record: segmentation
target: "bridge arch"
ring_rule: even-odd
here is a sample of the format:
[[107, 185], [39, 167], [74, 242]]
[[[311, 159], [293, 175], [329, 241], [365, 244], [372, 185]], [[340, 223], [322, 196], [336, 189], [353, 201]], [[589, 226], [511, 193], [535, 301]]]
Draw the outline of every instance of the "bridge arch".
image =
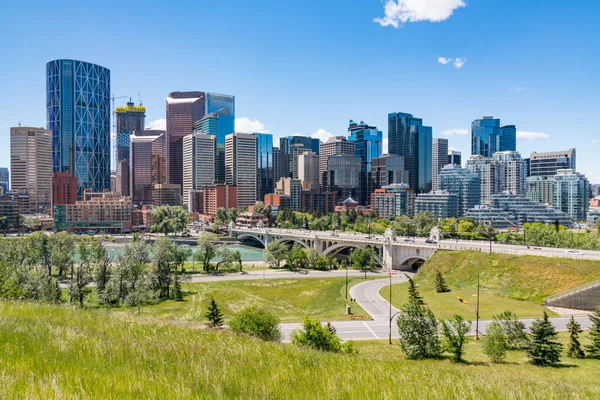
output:
[[365, 245], [364, 246], [360, 245], [344, 243], [335, 243], [330, 246], [323, 251], [323, 255], [327, 256], [331, 254], [334, 255], [338, 254], [342, 250], [348, 248], [360, 248], [364, 249], [370, 246], [375, 252], [374, 259], [379, 265], [383, 267], [384, 265], [379, 255], [379, 249], [377, 246]]
[[279, 241], [283, 243], [297, 243], [300, 245], [305, 249], [310, 250], [310, 245], [299, 239], [291, 237], [275, 237], [274, 236], [273, 241]]
[[409, 266], [413, 271], [417, 271], [427, 260], [427, 257], [424, 256], [420, 254], [413, 254], [405, 256], [400, 260], [402, 261], [397, 264], [397, 265], [401, 270], [403, 266]]
[[266, 248], [266, 244], [264, 240], [258, 235], [248, 233], [244, 233], [237, 236], [237, 240], [242, 241], [249, 239], [255, 240], [261, 244], [264, 248]]

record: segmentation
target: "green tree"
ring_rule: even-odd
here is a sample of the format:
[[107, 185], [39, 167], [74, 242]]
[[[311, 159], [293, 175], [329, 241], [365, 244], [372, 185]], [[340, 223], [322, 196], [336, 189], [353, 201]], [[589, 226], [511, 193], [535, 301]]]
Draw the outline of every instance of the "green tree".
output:
[[64, 272], [71, 266], [73, 258], [74, 246], [74, 242], [72, 236], [65, 232], [59, 232], [59, 233], [52, 235], [50, 240], [51, 254], [51, 261], [54, 266], [58, 268], [59, 276], [64, 276]]
[[589, 332], [590, 344], [586, 346], [587, 355], [591, 358], [600, 359], [600, 307], [597, 307], [594, 312], [589, 317], [592, 323]]
[[205, 317], [208, 321], [209, 326], [213, 328], [218, 328], [222, 327], [224, 321], [223, 316], [218, 305], [214, 299], [215, 298], [211, 298], [211, 301], [206, 314], [205, 313]]
[[400, 337], [399, 343], [400, 347], [409, 359], [438, 358], [441, 353], [438, 330], [438, 323], [432, 311], [426, 307], [415, 286], [413, 281], [409, 277], [409, 299], [402, 307], [398, 315], [397, 323]]
[[211, 268], [210, 264], [213, 258], [217, 256], [218, 249], [215, 243], [216, 239], [216, 236], [211, 234], [205, 233], [198, 238], [197, 250], [194, 254], [194, 259], [202, 263], [203, 269], [206, 273], [210, 272]]
[[493, 316], [493, 320], [499, 323], [507, 339], [507, 349], [512, 350], [521, 350], [526, 348], [528, 339], [525, 330], [525, 326], [522, 322], [518, 320], [516, 314], [510, 311], [505, 311], [500, 314]]
[[179, 246], [167, 237], [159, 237], [154, 243], [152, 254], [152, 262], [151, 260], [152, 271], [151, 271], [153, 287], [157, 292], [160, 299], [167, 299], [171, 298], [170, 289], [172, 282], [172, 274], [176, 259]]
[[584, 358], [585, 355], [578, 338], [580, 333], [582, 333], [581, 326], [578, 322], [577, 323], [572, 315], [569, 322], [567, 325], [567, 329], [569, 333], [569, 344], [567, 350], [567, 356], [573, 358]]
[[273, 268], [280, 268], [283, 261], [288, 259], [289, 255], [289, 249], [285, 244], [280, 241], [276, 240], [271, 242], [267, 245], [266, 250], [264, 254], [264, 260]]
[[174, 206], [162, 205], [152, 211], [152, 219], [154, 223], [152, 226], [152, 231], [162, 233], [167, 237], [169, 233], [185, 231], [188, 220], [187, 212], [181, 206]]
[[471, 321], [465, 321], [463, 317], [459, 315], [454, 315], [454, 320], [442, 321], [441, 325], [442, 327], [442, 333], [446, 340], [446, 350], [452, 354], [452, 360], [456, 362], [462, 362], [463, 348], [467, 339], [466, 334], [471, 330]]
[[450, 290], [447, 286], [445, 282], [445, 280], [442, 274], [439, 270], [436, 270], [435, 274], [435, 278], [436, 292], [439, 293], [449, 292]]
[[128, 306], [138, 305], [138, 314], [141, 303], [155, 302], [157, 297], [154, 291], [149, 269], [150, 259], [150, 250], [147, 244], [141, 241], [137, 241], [126, 245], [123, 249], [123, 253], [119, 256], [116, 264], [111, 272], [109, 281], [106, 287], [105, 292], [106, 304], [124, 304]]
[[363, 270], [366, 269], [370, 269], [375, 263], [375, 254], [372, 248], [369, 247], [365, 248], [360, 248], [358, 247], [353, 249], [350, 256], [351, 264], [354, 269], [359, 269]]
[[290, 267], [297, 268], [295, 269], [302, 268], [306, 268], [308, 265], [308, 257], [306, 252], [302, 246], [295, 242], [289, 253], [288, 260]]
[[217, 255], [222, 259], [216, 263], [215, 268], [215, 272], [217, 272], [222, 265], [226, 268], [230, 268], [232, 263], [235, 262], [233, 256], [234, 258], [233, 252], [226, 246], [221, 246], [217, 251]]
[[92, 281], [92, 276], [90, 272], [89, 266], [89, 262], [85, 261], [73, 266], [74, 271], [69, 288], [69, 294], [72, 302], [78, 302], [79, 306], [82, 307], [84, 306], [84, 301], [91, 291], [92, 290], [88, 286]]
[[0, 216], [0, 231], [4, 234], [5, 234], [8, 227], [8, 220], [6, 216]]
[[411, 279], [406, 273], [405, 276], [408, 280], [408, 298], [409, 302], [414, 302], [420, 305], [425, 305], [424, 301], [420, 295], [416, 286], [413, 279]]
[[342, 343], [339, 337], [330, 329], [326, 325], [322, 325], [319, 321], [305, 317], [303, 321], [303, 329], [293, 331], [291, 335], [291, 340], [293, 344], [304, 347], [309, 347], [317, 350], [335, 352], [352, 353], [356, 353], [352, 342]]
[[225, 208], [222, 207], [217, 209], [215, 216], [215, 224], [219, 225], [220, 226], [224, 225], [229, 222], [227, 211]]
[[105, 291], [107, 285], [110, 279], [111, 267], [111, 263], [110, 258], [106, 250], [101, 243], [94, 241], [90, 246], [90, 259], [92, 266], [92, 270], [93, 280], [96, 284], [96, 290], [100, 304], [106, 304]]
[[508, 344], [507, 343], [507, 339], [502, 327], [498, 322], [494, 321], [489, 324], [486, 329], [486, 333], [482, 345], [484, 354], [489, 358], [492, 363], [497, 363], [502, 362], [505, 358]]
[[266, 311], [255, 306], [251, 306], [244, 309], [240, 312], [230, 321], [229, 325], [233, 332], [247, 334], [261, 339], [267, 341], [272, 341], [279, 342], [283, 337], [279, 325], [280, 321], [278, 317]]
[[31, 231], [37, 231], [41, 229], [41, 223], [39, 218], [31, 217], [26, 217], [28, 218], [24, 218], [23, 225], [28, 229]]
[[554, 327], [549, 320], [546, 312], [544, 310], [543, 318], [535, 320], [532, 324], [531, 329], [530, 339], [526, 349], [530, 363], [539, 366], [556, 366], [560, 360], [560, 354], [562, 350], [562, 345], [556, 341], [557, 333]]
[[240, 213], [240, 211], [236, 208], [230, 208], [227, 212], [227, 217], [228, 221], [232, 221], [235, 223]]
[[232, 261], [238, 264], [239, 269], [239, 273], [243, 271], [243, 262], [241, 252], [238, 250], [236, 250], [232, 252]]
[[176, 301], [183, 301], [184, 297], [179, 277], [177, 273], [174, 273], [172, 278], [173, 282], [173, 297], [174, 297]]

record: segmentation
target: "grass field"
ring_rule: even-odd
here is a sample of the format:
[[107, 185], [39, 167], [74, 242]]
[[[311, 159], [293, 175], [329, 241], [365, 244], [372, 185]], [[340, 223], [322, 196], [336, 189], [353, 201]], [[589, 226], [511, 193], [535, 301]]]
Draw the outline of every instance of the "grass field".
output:
[[[600, 262], [528, 256], [521, 257], [501, 254], [492, 254], [464, 251], [437, 251], [415, 276], [415, 281], [419, 286], [420, 292], [427, 304], [439, 319], [449, 319], [456, 313], [474, 321], [475, 314], [472, 308], [459, 302], [456, 297], [460, 297], [475, 305], [477, 298], [476, 294], [477, 282], [476, 266], [479, 267], [481, 285], [480, 306], [480, 317], [485, 320], [505, 310], [510, 310], [516, 313], [518, 317], [539, 317], [545, 308], [542, 304], [543, 298], [600, 278]], [[398, 308], [405, 303], [407, 298], [406, 284], [393, 285], [392, 302]], [[436, 269], [442, 273], [451, 292], [447, 293], [436, 293], [434, 276]], [[381, 295], [389, 301], [389, 286], [381, 289]]]
[[[212, 296], [219, 305], [226, 318], [231, 317], [247, 306], [254, 305], [261, 307], [278, 316], [282, 322], [299, 322], [306, 316], [324, 321], [343, 320], [349, 318], [345, 313], [345, 278], [312, 278], [308, 279], [279, 279], [235, 281], [192, 283], [184, 285], [186, 296], [182, 302], [172, 300], [163, 302], [156, 305], [142, 307], [142, 315], [181, 320], [201, 321]], [[365, 315], [366, 319], [371, 318], [357, 303], [352, 304], [354, 315]], [[364, 280], [352, 277], [349, 281], [349, 287]], [[137, 308], [122, 308], [121, 310], [137, 314]]]
[[597, 360], [576, 361], [565, 359], [565, 367], [553, 369], [535, 367], [525, 364], [522, 354], [511, 354], [508, 364], [491, 365], [478, 353], [477, 344], [469, 344], [466, 356], [467, 363], [456, 365], [447, 360], [406, 361], [397, 347], [377, 342], [356, 343], [361, 353], [353, 356], [332, 354], [297, 348], [288, 344], [271, 344], [233, 335], [224, 331], [216, 332], [177, 326], [164, 320], [148, 317], [136, 318], [129, 314], [109, 312], [104, 310], [11, 303], [0, 303], [0, 391], [2, 398], [27, 398], [178, 399], [182, 398], [307, 399], [499, 399], [596, 399], [600, 397], [600, 383]]

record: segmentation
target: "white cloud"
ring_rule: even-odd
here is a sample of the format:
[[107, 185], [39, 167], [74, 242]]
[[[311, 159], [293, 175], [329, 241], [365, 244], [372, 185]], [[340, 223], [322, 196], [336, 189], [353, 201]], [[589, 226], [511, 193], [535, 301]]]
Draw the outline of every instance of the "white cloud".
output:
[[522, 92], [526, 90], [526, 87], [520, 86], [517, 87], [509, 88], [509, 91], [512, 92]]
[[158, 130], [166, 130], [166, 119], [162, 118], [164, 119], [158, 119], [153, 121], [146, 125], [145, 129]]
[[382, 141], [382, 154], [388, 154], [388, 138], [384, 138]]
[[442, 131], [442, 135], [448, 136], [455, 135], [466, 135], [470, 132], [469, 131], [468, 129], [455, 128], [453, 129], [449, 129]]
[[438, 57], [437, 62], [441, 64], [445, 65], [452, 61], [452, 58]]
[[444, 21], [450, 17], [455, 9], [467, 6], [463, 0], [386, 0], [384, 7], [385, 14], [383, 18], [375, 18], [373, 21], [383, 26], [391, 26], [398, 28], [407, 22], [417, 22], [421, 21], [438, 22]]
[[244, 133], [269, 133], [264, 124], [257, 120], [252, 120], [243, 116], [242, 118], [235, 118], [235, 132]]
[[542, 139], [546, 139], [550, 138], [550, 135], [546, 133], [537, 132], [521, 131], [517, 131], [516, 138], [522, 140], [529, 140]]
[[321, 140], [323, 142], [327, 141], [330, 138], [334, 136], [334, 135], [321, 128], [316, 131], [316, 132], [312, 134], [312, 138], [317, 138]]
[[467, 61], [467, 59], [465, 58], [461, 58], [457, 57], [454, 62], [454, 66], [457, 68], [462, 68]]
[[600, 140], [591, 140], [592, 145], [593, 144], [597, 144], [600, 143]]

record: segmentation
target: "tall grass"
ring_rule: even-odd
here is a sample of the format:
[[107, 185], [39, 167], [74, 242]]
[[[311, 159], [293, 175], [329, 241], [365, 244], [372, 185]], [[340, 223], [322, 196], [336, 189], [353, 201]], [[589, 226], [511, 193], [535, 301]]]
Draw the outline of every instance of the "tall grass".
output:
[[[36, 305], [20, 303], [0, 303], [0, 398], [69, 399], [73, 398], [126, 399], [233, 398], [256, 399], [375, 399], [508, 398], [512, 399], [593, 398], [600, 396], [597, 379], [588, 386], [580, 384], [583, 374], [596, 373], [593, 369], [580, 365], [563, 371], [560, 379], [547, 380], [545, 370], [525, 365], [527, 373], [506, 373], [512, 365], [495, 366], [474, 364], [456, 365], [444, 360], [430, 361], [376, 360], [369, 357], [332, 354], [297, 348], [286, 344], [273, 344], [236, 336], [225, 331], [217, 332], [180, 327], [150, 317], [138, 319], [130, 315], [95, 309], [81, 310], [65, 306]], [[398, 351], [394, 345], [389, 351]]]

